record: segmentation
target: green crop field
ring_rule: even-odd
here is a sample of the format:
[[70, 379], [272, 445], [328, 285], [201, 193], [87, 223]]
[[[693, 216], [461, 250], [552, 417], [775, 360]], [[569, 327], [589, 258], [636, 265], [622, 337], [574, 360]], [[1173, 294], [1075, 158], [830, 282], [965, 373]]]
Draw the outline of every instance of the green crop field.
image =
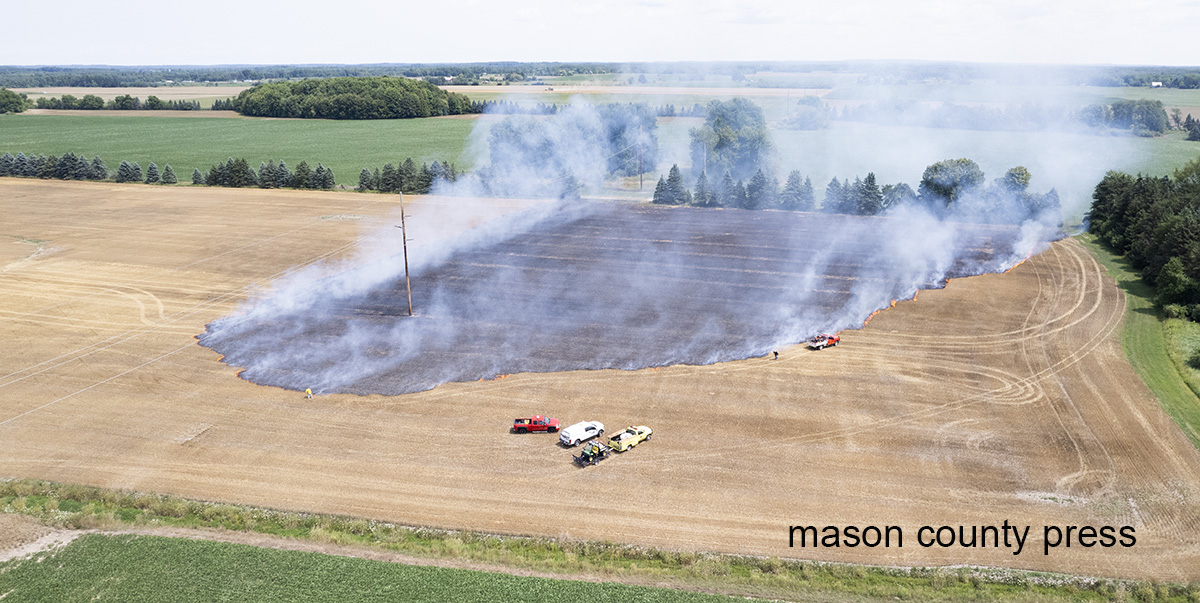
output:
[[60, 551], [35, 555], [31, 558], [0, 563], [0, 597], [9, 602], [138, 601], [334, 601], [341, 602], [390, 601], [451, 602], [470, 601], [723, 602], [745, 599], [629, 585], [514, 576], [507, 574], [407, 565], [305, 552], [286, 551], [235, 544], [162, 537], [94, 534], [82, 536]]
[[469, 169], [463, 153], [475, 120], [455, 118], [355, 121], [171, 117], [135, 115], [17, 115], [0, 116], [0, 152], [52, 154], [74, 153], [101, 157], [113, 171], [122, 160], [137, 161], [145, 169], [149, 162], [172, 165], [181, 182], [189, 182], [193, 168], [205, 169], [230, 157], [245, 157], [255, 169], [262, 161], [283, 159], [293, 168], [302, 160], [315, 167], [318, 162], [333, 169], [338, 183], [355, 185], [361, 168], [401, 162], [409, 156], [418, 162], [450, 161]]

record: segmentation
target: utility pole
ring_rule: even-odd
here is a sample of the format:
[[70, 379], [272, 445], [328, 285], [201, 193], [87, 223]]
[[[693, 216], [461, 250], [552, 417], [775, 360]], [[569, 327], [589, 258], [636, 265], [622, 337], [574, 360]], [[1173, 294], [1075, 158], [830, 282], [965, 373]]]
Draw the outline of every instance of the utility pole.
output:
[[413, 316], [413, 310], [409, 269], [407, 250], [407, 237], [405, 223], [405, 214], [404, 209], [403, 192], [400, 195], [401, 221], [401, 225], [396, 226], [402, 230], [402, 241], [404, 261], [405, 274], [407, 295], [408, 299], [408, 310], [409, 316]]

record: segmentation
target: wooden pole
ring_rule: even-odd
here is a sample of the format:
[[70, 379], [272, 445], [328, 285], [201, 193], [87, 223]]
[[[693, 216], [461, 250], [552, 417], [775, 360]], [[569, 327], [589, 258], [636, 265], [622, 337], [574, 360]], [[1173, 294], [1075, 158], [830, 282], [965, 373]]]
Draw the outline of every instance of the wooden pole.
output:
[[402, 240], [405, 272], [406, 286], [408, 301], [408, 310], [409, 316], [413, 316], [413, 310], [411, 288], [407, 250], [407, 236], [405, 222], [405, 217], [403, 195], [402, 192], [400, 197], [401, 219]]

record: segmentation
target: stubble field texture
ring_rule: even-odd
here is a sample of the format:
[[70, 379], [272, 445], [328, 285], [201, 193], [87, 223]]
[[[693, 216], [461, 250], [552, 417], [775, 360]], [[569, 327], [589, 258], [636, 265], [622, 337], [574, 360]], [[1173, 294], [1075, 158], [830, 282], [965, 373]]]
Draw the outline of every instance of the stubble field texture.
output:
[[[194, 339], [208, 322], [234, 312], [249, 294], [298, 267], [350, 254], [360, 233], [379, 231], [395, 218], [393, 198], [379, 195], [1, 180], [7, 218], [0, 256], [0, 335], [23, 351], [0, 356], [0, 474], [444, 527], [635, 543], [659, 547], [895, 565], [979, 564], [1095, 575], [1187, 581], [1200, 578], [1200, 455], [1129, 367], [1118, 339], [1127, 301], [1103, 268], [1075, 240], [1063, 240], [1007, 273], [960, 279], [878, 315], [862, 331], [844, 331], [844, 345], [820, 352], [784, 347], [779, 360], [757, 358], [711, 365], [514, 375], [501, 380], [453, 384], [399, 397], [331, 395], [310, 400], [295, 392], [251, 384]], [[1035, 526], [1026, 550], [918, 548], [788, 548], [786, 527], [797, 524], [897, 524], [913, 535], [921, 525], [997, 525], [1003, 522]], [[596, 418], [610, 425], [647, 424], [655, 428], [655, 440], [593, 468], [578, 469], [551, 436], [508, 434], [511, 418], [536, 412], [573, 421]], [[1059, 548], [1043, 556], [1038, 528], [1044, 525], [1131, 525], [1138, 531], [1134, 548]], [[412, 201], [413, 215], [453, 215], [454, 198], [423, 197]], [[533, 201], [495, 200], [489, 210], [495, 216], [525, 208]], [[422, 227], [418, 217], [411, 238], [422, 242]]]

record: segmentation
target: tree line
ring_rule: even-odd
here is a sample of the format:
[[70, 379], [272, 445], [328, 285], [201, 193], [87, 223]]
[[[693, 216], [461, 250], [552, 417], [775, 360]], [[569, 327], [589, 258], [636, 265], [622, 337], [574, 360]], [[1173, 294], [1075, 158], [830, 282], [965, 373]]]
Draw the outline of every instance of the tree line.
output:
[[45, 67], [0, 66], [0, 86], [20, 88], [39, 87], [154, 87], [165, 85], [245, 81], [284, 80], [314, 78], [386, 76], [399, 77], [426, 77], [433, 76], [474, 79], [486, 74], [517, 73], [526, 76], [557, 76], [584, 73], [612, 73], [620, 70], [621, 65], [616, 63], [553, 63], [487, 62], [463, 64], [446, 63], [432, 64], [334, 65], [300, 65], [141, 67]]
[[116, 172], [110, 172], [102, 159], [97, 156], [90, 161], [84, 156], [68, 152], [60, 156], [26, 155], [21, 151], [15, 156], [7, 152], [0, 156], [0, 176], [7, 176], [49, 179], [101, 181], [111, 179], [118, 183], [133, 182], [176, 184], [177, 178], [172, 167], [168, 164], [160, 171], [157, 165], [152, 162], [148, 165], [145, 175], [137, 162], [122, 161]]
[[1168, 316], [1200, 321], [1200, 158], [1190, 162], [1171, 176], [1157, 177], [1139, 174], [1135, 176], [1111, 170], [1094, 189], [1091, 209], [1088, 217], [1088, 230], [1115, 251], [1124, 255], [1133, 267], [1139, 270], [1144, 281], [1155, 289], [1155, 302]]
[[432, 191], [438, 181], [456, 182], [462, 174], [453, 163], [435, 161], [431, 164], [423, 163], [419, 169], [411, 157], [396, 165], [389, 163], [385, 164], [382, 169], [377, 168], [373, 171], [365, 167], [360, 173], [358, 185], [359, 192], [374, 191], [390, 193], [427, 194]]
[[111, 110], [178, 110], [182, 111], [201, 110], [200, 102], [193, 100], [163, 100], [151, 94], [144, 103], [139, 98], [127, 94], [118, 96], [111, 100], [106, 102], [97, 95], [87, 94], [80, 98], [67, 94], [60, 98], [54, 97], [39, 97], [35, 103], [36, 108], [67, 110], [73, 109], [90, 110], [106, 109]]
[[[129, 182], [176, 184], [178, 180], [173, 168], [167, 163], [162, 169], [154, 162], [149, 163], [144, 172], [139, 163], [122, 160], [116, 171], [111, 171], [99, 156], [89, 160], [85, 156], [69, 152], [60, 156], [4, 152], [0, 157], [0, 177], [7, 176], [48, 179]], [[207, 170], [194, 169], [191, 178], [192, 185], [265, 188], [330, 189], [336, 187], [333, 170], [318, 163], [315, 169], [303, 160], [292, 170], [284, 160], [262, 161], [256, 171], [245, 158], [232, 158], [214, 165]], [[436, 161], [419, 165], [411, 157], [395, 164], [389, 163], [372, 171], [365, 168], [360, 175], [358, 190], [392, 193], [428, 194], [438, 181], [455, 182], [464, 174], [453, 163]]]
[[936, 107], [929, 107], [916, 101], [891, 100], [846, 107], [839, 111], [818, 105], [817, 109], [802, 106], [797, 110], [802, 115], [811, 115], [815, 110], [831, 119], [881, 124], [991, 131], [1029, 131], [1033, 130], [1085, 128], [1126, 131], [1139, 136], [1159, 136], [1173, 127], [1181, 129], [1180, 115], [1169, 116], [1161, 101], [1144, 99], [1132, 100], [1119, 100], [1106, 104], [1092, 104], [1077, 108], [1060, 105], [1048, 105], [1030, 103], [1005, 107], [971, 106], [946, 103]]
[[262, 162], [258, 170], [251, 168], [247, 159], [230, 157], [227, 161], [212, 166], [203, 174], [198, 168], [193, 171], [191, 184], [239, 188], [256, 187], [260, 188], [331, 189], [336, 185], [333, 171], [319, 163], [314, 171], [304, 160], [299, 163], [293, 172], [282, 159], [277, 163], [273, 160]]
[[421, 80], [387, 77], [344, 77], [258, 84], [242, 92], [229, 103], [229, 107], [242, 114], [252, 116], [292, 118], [352, 119], [381, 119], [414, 118], [473, 113], [479, 108], [464, 95], [446, 91]]
[[[879, 215], [903, 206], [921, 207], [935, 215], [945, 216], [952, 215], [977, 221], [995, 223], [1016, 223], [1060, 210], [1060, 203], [1056, 190], [1052, 189], [1046, 193], [1033, 193], [1028, 190], [1031, 174], [1022, 166], [1011, 168], [1000, 178], [988, 183], [983, 172], [974, 161], [967, 159], [952, 159], [938, 162], [927, 167], [915, 192], [907, 183], [880, 184], [872, 171], [864, 179], [856, 176], [854, 180], [834, 178], [827, 185], [819, 208], [821, 212], [857, 215]], [[728, 170], [719, 181], [710, 181], [705, 170], [699, 173], [693, 186], [688, 186], [678, 165], [673, 165], [666, 176], [660, 177], [651, 200], [654, 204], [751, 209], [774, 209], [796, 211], [815, 211], [818, 207], [813, 183], [798, 170], [790, 171], [782, 188], [777, 179], [764, 168], [758, 169], [748, 181], [736, 180]]]

